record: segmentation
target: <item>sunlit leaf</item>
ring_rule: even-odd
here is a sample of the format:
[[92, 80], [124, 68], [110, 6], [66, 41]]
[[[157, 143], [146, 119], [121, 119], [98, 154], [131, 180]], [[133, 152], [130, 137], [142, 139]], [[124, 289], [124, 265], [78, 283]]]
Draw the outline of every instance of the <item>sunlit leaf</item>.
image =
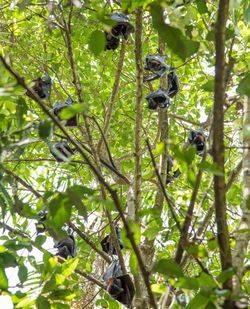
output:
[[39, 296], [36, 301], [37, 308], [40, 309], [50, 309], [50, 304], [46, 297], [42, 296]]
[[250, 73], [247, 73], [245, 77], [241, 80], [236, 90], [240, 95], [247, 95], [250, 99]]
[[106, 44], [106, 40], [104, 32], [98, 31], [100, 30], [96, 30], [92, 32], [89, 39], [89, 48], [92, 53], [97, 56], [98, 55], [104, 50]]
[[181, 277], [184, 275], [182, 270], [180, 266], [175, 262], [171, 260], [163, 259], [159, 260], [154, 267], [154, 272], [158, 272], [170, 277]]
[[8, 289], [8, 280], [5, 273], [4, 269], [0, 266], [0, 288], [3, 289]]
[[130, 267], [131, 273], [135, 275], [136, 274], [138, 273], [138, 268], [137, 270], [138, 265], [138, 261], [135, 253], [133, 251], [130, 255], [129, 263]]
[[49, 136], [51, 132], [51, 122], [49, 121], [41, 121], [39, 124], [38, 128], [39, 130], [39, 134], [40, 138], [44, 139], [49, 137]]

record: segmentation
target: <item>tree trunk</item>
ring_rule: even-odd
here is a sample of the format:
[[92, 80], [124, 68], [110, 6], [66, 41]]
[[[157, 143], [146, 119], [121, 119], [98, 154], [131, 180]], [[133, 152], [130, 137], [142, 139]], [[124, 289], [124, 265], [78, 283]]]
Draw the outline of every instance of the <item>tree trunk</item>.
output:
[[[214, 96], [214, 117], [213, 140], [213, 159], [217, 166], [217, 167], [224, 175], [214, 175], [215, 206], [217, 229], [217, 233], [222, 270], [226, 270], [232, 266], [232, 261], [229, 236], [226, 218], [227, 213], [226, 212], [225, 186], [224, 165], [224, 113], [223, 109], [225, 102], [225, 34], [227, 15], [228, 14], [229, 0], [220, 0], [217, 21], [215, 27], [215, 46], [216, 54]], [[226, 289], [232, 290], [232, 280], [228, 279], [222, 286]], [[223, 308], [228, 309], [233, 308], [233, 304], [230, 299], [226, 299]]]
[[[240, 224], [235, 237], [235, 245], [233, 255], [233, 263], [236, 268], [237, 266], [237, 272], [233, 279], [233, 289], [235, 294], [240, 294], [242, 290], [242, 279], [244, 275], [244, 262], [247, 252], [248, 245], [249, 239], [248, 231], [250, 230], [250, 210], [247, 204], [247, 202], [249, 206], [250, 192], [250, 100], [245, 96], [244, 102], [243, 133], [243, 189], [243, 196], [242, 215]], [[241, 232], [242, 230], [246, 230], [246, 232]]]

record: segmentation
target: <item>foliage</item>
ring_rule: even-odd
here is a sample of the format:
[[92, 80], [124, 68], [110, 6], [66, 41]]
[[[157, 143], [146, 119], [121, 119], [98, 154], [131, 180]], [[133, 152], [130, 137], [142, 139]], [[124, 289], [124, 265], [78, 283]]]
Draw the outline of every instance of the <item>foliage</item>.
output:
[[[0, 158], [1, 162], [0, 185], [1, 225], [2, 231], [0, 251], [0, 288], [3, 295], [10, 295], [16, 308], [77, 308], [87, 303], [96, 295], [95, 306], [105, 308], [119, 308], [119, 304], [101, 289], [94, 287], [76, 268], [101, 280], [106, 263], [97, 259], [98, 254], [77, 234], [77, 257], [60, 264], [47, 243], [47, 239], [65, 237], [67, 223], [72, 222], [100, 248], [100, 241], [110, 230], [104, 206], [116, 219], [118, 212], [110, 194], [105, 202], [101, 196], [101, 187], [96, 176], [78, 151], [66, 162], [58, 163], [50, 153], [50, 147], [65, 136], [49, 116], [43, 112], [38, 103], [25, 95], [26, 90], [20, 86], [4, 66], [0, 66]], [[137, 223], [130, 224], [137, 245], [147, 240], [152, 242], [156, 262], [150, 277], [151, 286], [158, 303], [162, 303], [166, 288], [166, 281], [190, 297], [188, 308], [213, 308], [220, 305], [229, 292], [222, 289], [222, 283], [236, 272], [233, 268], [226, 274], [221, 272], [216, 236], [214, 216], [210, 217], [199, 239], [195, 237], [197, 230], [204, 226], [204, 218], [213, 204], [213, 187], [210, 183], [214, 174], [222, 174], [212, 162], [211, 153], [211, 110], [213, 103], [215, 52], [214, 41], [214, 26], [218, 1], [132, 1], [124, 0], [121, 5], [134, 25], [136, 6], [144, 7], [142, 46], [143, 59], [149, 54], [156, 53], [158, 46], [158, 31], [166, 43], [167, 64], [176, 69], [181, 85], [181, 91], [171, 102], [169, 113], [168, 151], [174, 158], [174, 170], [179, 168], [183, 174], [166, 187], [167, 194], [174, 204], [175, 215], [181, 226], [184, 220], [199, 169], [204, 172], [195, 204], [195, 210], [188, 236], [191, 242], [183, 244], [187, 260], [184, 268], [172, 261], [180, 239], [180, 233], [166, 202], [161, 210], [154, 207], [157, 196], [156, 175], [144, 138], [149, 137], [157, 164], [164, 148], [157, 133], [160, 128], [158, 113], [151, 113], [146, 107], [145, 95], [150, 92], [151, 87], [158, 89], [159, 81], [144, 85], [142, 106], [141, 205], [136, 217]], [[51, 75], [53, 86], [49, 100], [44, 101], [47, 108], [51, 111], [56, 100], [63, 103], [69, 95], [79, 103], [62, 111], [62, 119], [68, 119], [75, 115], [79, 118], [78, 128], [67, 128], [72, 138], [91, 149], [84, 115], [88, 116], [91, 136], [100, 158], [112, 166], [104, 143], [100, 144], [115, 86], [114, 82], [121, 49], [104, 51], [105, 44], [103, 31], [112, 26], [109, 14], [121, 9], [118, 1], [108, 1], [106, 6], [99, 1], [72, 1], [68, 1], [43, 3], [27, 0], [7, 2], [1, 9], [1, 53], [29, 85], [46, 71]], [[225, 55], [227, 63], [235, 62], [228, 80], [225, 113], [225, 175], [227, 180], [240, 161], [242, 150], [241, 122], [243, 95], [249, 96], [249, 57], [246, 51], [247, 45], [249, 14], [249, 3], [245, 0], [231, 1], [227, 30]], [[111, 155], [118, 170], [132, 182], [134, 174], [134, 141], [136, 80], [136, 66], [134, 53], [135, 35], [131, 34], [127, 44], [118, 92], [113, 108], [108, 131], [104, 132]], [[238, 227], [241, 213], [241, 181], [237, 176], [227, 193], [228, 221], [232, 242]], [[204, 121], [209, 153], [204, 163], [192, 147], [184, 147], [190, 127], [198, 129]], [[118, 193], [125, 215], [128, 187], [110, 169], [102, 165], [101, 172], [106, 182]], [[124, 228], [121, 235], [126, 248], [123, 252], [128, 269], [135, 276], [138, 272], [138, 261]], [[64, 28], [69, 20], [74, 60], [81, 85], [84, 104], [80, 102], [70, 60], [70, 50]], [[48, 232], [44, 235], [35, 236], [35, 223], [38, 219], [37, 213], [46, 206], [49, 210], [47, 221]], [[12, 287], [8, 280], [9, 268], [18, 270], [17, 288]], [[88, 158], [97, 169], [99, 164], [85, 151]], [[248, 293], [245, 281], [242, 292]], [[176, 301], [173, 308], [181, 308]], [[5, 171], [10, 170], [17, 178]], [[200, 265], [208, 270], [208, 275]]]

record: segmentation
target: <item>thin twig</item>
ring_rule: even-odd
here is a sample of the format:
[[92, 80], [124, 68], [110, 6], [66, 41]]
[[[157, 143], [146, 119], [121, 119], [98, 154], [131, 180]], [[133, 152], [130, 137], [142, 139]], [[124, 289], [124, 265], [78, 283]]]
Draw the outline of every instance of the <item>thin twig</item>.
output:
[[167, 202], [169, 208], [172, 215], [177, 227], [181, 233], [181, 227], [179, 222], [174, 212], [173, 207], [172, 201], [169, 198], [166, 193], [165, 186], [164, 186], [162, 181], [158, 170], [156, 164], [151, 148], [149, 142], [148, 138], [145, 139], [148, 148], [153, 165], [159, 182], [160, 184], [161, 189]]

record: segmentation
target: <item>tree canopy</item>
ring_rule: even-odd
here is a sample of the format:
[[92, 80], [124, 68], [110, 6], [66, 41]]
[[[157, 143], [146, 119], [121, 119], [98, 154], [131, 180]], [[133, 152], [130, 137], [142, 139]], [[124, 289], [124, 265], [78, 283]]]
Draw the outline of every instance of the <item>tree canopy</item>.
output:
[[[249, 113], [250, 81], [248, 48], [250, 7], [247, 0], [188, 0], [152, 1], [148, 0], [68, 1], [47, 1], [24, 0], [1, 2], [0, 11], [0, 64], [0, 207], [0, 290], [2, 295], [10, 295], [14, 308], [121, 308], [127, 302], [112, 296], [111, 281], [103, 280], [103, 275], [118, 258], [122, 283], [130, 281], [136, 290], [131, 308], [240, 308], [247, 308], [249, 261], [247, 250], [250, 225], [249, 200], [250, 174], [250, 124]], [[52, 244], [64, 240], [72, 233], [77, 246], [76, 256], [70, 251], [66, 262]], [[161, 99], [164, 104], [152, 109], [145, 97], [159, 89], [163, 92]], [[159, 65], [159, 58], [164, 62], [162, 74], [158, 75], [158, 69], [148, 70], [145, 60], [148, 55], [158, 55], [153, 65]], [[195, 142], [190, 144], [191, 131], [201, 134], [202, 150], [198, 152]], [[170, 73], [177, 75], [181, 88], [172, 95], [170, 90], [176, 87]], [[117, 11], [130, 19], [120, 23], [113, 17]], [[100, 243], [106, 235], [110, 250], [104, 251]], [[123, 292], [129, 300], [132, 289], [122, 285]], [[12, 286], [11, 275], [17, 272], [16, 285]], [[144, 81], [153, 73], [156, 80]], [[118, 224], [121, 229], [121, 240], [116, 228]], [[113, 43], [111, 50], [107, 45], [109, 38]], [[61, 110], [65, 101], [69, 104]]]

